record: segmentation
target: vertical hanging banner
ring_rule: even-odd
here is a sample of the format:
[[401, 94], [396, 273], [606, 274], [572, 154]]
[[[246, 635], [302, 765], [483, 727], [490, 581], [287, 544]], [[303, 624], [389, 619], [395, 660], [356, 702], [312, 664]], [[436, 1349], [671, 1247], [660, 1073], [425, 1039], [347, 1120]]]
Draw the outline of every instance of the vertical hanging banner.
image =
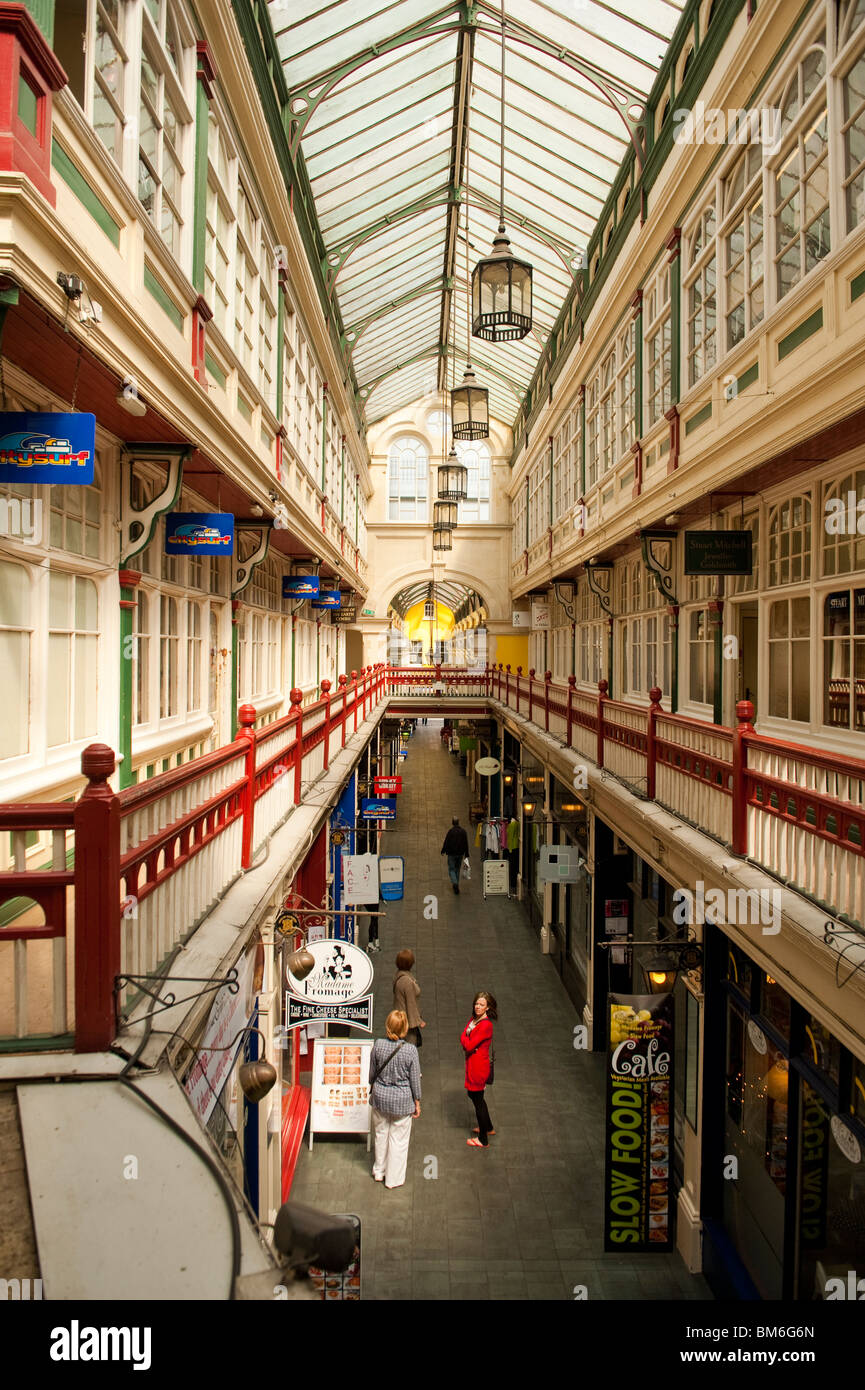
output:
[[347, 905], [363, 905], [379, 902], [379, 863], [377, 854], [349, 855], [342, 854], [342, 901]]
[[672, 992], [658, 995], [608, 995], [610, 1030], [607, 1100], [604, 1251], [668, 1251], [672, 1249], [670, 1120], [672, 1100], [673, 1038], [674, 1014]]

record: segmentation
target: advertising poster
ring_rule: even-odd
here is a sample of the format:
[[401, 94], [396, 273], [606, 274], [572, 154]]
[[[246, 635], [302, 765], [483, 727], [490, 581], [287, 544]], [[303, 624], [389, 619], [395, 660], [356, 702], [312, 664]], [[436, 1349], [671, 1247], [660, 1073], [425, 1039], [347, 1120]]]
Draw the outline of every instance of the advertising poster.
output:
[[396, 796], [391, 797], [362, 798], [360, 814], [363, 819], [396, 819]]
[[226, 513], [210, 513], [172, 512], [165, 517], [164, 553], [171, 555], [185, 554], [202, 555], [229, 555], [233, 554], [234, 532], [234, 515]]
[[378, 856], [374, 854], [352, 855], [342, 854], [342, 903], [346, 905], [363, 905], [379, 902], [379, 883]]
[[671, 1133], [673, 1038], [674, 1014], [672, 992], [658, 995], [608, 994], [610, 1029], [607, 1093], [604, 1250], [608, 1251], [667, 1251], [672, 1250]]
[[368, 1132], [370, 1126], [369, 1073], [373, 1040], [369, 1039], [319, 1038], [314, 1042], [311, 1089], [310, 1128], [310, 1148], [315, 1133], [354, 1134]]
[[0, 483], [88, 485], [93, 484], [95, 461], [95, 415], [83, 412], [63, 413], [0, 412]]
[[193, 1108], [203, 1124], [207, 1123], [218, 1097], [232, 1070], [245, 1039], [237, 1034], [247, 1025], [253, 1001], [250, 996], [254, 964], [254, 952], [250, 952], [236, 964], [238, 988], [234, 991], [227, 985], [223, 986], [215, 998], [204, 1034], [198, 1048], [198, 1056], [183, 1085]]

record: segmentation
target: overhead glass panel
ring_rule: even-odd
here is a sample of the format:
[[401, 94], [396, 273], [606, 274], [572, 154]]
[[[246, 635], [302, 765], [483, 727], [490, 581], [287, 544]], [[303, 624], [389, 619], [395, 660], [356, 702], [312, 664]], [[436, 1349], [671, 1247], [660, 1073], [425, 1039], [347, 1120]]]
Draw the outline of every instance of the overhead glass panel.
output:
[[[268, 7], [290, 97], [287, 117], [310, 183], [334, 300], [345, 328], [347, 363], [355, 375], [368, 423], [462, 379], [468, 326], [465, 259], [464, 122], [469, 119], [469, 269], [488, 252], [499, 220], [501, 28], [496, 7], [479, 11], [476, 24], [464, 25], [464, 6], [436, 7], [432, 0], [374, 0], [371, 9], [347, 0], [313, 9], [299, 0], [269, 0]], [[514, 252], [533, 266], [533, 329], [522, 341], [496, 344], [471, 340], [471, 357], [480, 383], [490, 391], [491, 414], [512, 422], [571, 285], [577, 257], [588, 243], [621, 165], [632, 147], [645, 104], [685, 0], [566, 0], [506, 0], [505, 221]]]

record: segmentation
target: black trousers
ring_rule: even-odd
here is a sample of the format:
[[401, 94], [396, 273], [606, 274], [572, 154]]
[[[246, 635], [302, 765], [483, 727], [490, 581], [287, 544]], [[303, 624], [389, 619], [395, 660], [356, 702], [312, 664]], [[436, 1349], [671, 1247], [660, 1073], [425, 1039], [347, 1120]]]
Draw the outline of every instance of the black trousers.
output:
[[484, 1090], [476, 1091], [469, 1090], [468, 1094], [474, 1106], [477, 1119], [479, 1132], [478, 1136], [481, 1144], [487, 1147], [489, 1131], [493, 1128], [485, 1098]]

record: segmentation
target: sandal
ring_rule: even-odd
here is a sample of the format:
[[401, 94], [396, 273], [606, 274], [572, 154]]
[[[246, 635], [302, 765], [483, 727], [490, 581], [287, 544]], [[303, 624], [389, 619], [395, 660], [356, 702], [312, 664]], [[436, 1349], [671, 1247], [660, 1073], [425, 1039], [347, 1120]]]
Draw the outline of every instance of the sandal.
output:
[[[496, 1133], [495, 1129], [491, 1129], [487, 1131], [489, 1137], [495, 1135]], [[473, 1134], [479, 1134], [479, 1127], [474, 1127], [472, 1131]]]
[[483, 1144], [476, 1138], [470, 1138], [466, 1140], [467, 1146], [483, 1149], [489, 1146]]

